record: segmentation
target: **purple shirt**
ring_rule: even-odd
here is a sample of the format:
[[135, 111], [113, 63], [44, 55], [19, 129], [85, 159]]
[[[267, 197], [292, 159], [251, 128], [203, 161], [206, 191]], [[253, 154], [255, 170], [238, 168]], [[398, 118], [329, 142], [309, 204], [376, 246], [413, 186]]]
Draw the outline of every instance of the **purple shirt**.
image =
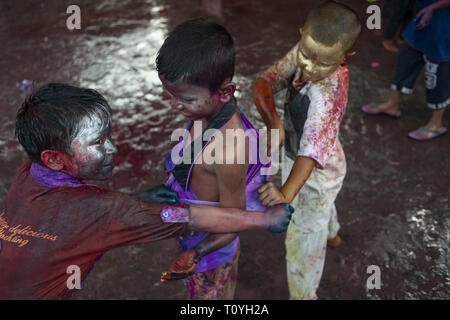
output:
[[[256, 164], [249, 164], [246, 180], [246, 209], [252, 211], [262, 211], [266, 210], [259, 200], [259, 194], [257, 189], [265, 183], [267, 177], [260, 174], [263, 167], [258, 158]], [[203, 272], [214, 269], [232, 260], [235, 254], [239, 241], [239, 236], [233, 241], [220, 249], [204, 256], [197, 265], [196, 272]], [[181, 203], [192, 204], [205, 204], [219, 206], [221, 203], [197, 200], [198, 198], [192, 190], [189, 182], [185, 189], [178, 183], [171, 172], [175, 166], [171, 158], [171, 154], [165, 159], [165, 164], [166, 170], [171, 173], [168, 182], [167, 180], [166, 186], [177, 192]], [[182, 236], [177, 237], [182, 252], [193, 248], [200, 242], [207, 237], [209, 233], [191, 231], [187, 229]], [[258, 149], [259, 136], [255, 128], [240, 110], [242, 124], [245, 130], [254, 129], [257, 135], [256, 143], [250, 143], [250, 154], [257, 154]], [[181, 156], [185, 141], [182, 139], [174, 148], [181, 150], [180, 154]], [[191, 165], [188, 177], [188, 182], [195, 160], [193, 160]], [[196, 157], [200, 156], [207, 143], [202, 150]], [[270, 164], [264, 166], [270, 166]]]

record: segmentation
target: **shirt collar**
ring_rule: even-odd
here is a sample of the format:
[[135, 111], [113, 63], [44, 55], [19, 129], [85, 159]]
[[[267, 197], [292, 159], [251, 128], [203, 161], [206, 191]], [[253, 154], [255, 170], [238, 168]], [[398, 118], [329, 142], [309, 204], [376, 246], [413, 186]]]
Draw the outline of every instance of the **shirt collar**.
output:
[[84, 185], [82, 181], [68, 174], [58, 171], [52, 170], [46, 167], [40, 165], [36, 163], [32, 163], [30, 169], [30, 173], [34, 179], [38, 181], [41, 184], [48, 187], [52, 187], [69, 186], [76, 187]]

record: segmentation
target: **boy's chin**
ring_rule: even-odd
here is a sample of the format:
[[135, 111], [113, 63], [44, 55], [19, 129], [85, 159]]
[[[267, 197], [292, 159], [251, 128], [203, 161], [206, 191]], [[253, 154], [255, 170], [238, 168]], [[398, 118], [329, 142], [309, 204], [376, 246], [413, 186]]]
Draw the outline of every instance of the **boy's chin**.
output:
[[113, 167], [107, 171], [101, 180], [107, 180], [112, 177], [113, 173], [113, 171], [114, 167]]
[[111, 178], [113, 174], [113, 168], [115, 167], [112, 167], [112, 168], [100, 174], [93, 175], [88, 177], [86, 177], [80, 180], [92, 180], [103, 181], [107, 180]]
[[112, 176], [112, 171], [111, 173], [105, 176], [100, 177], [94, 180], [104, 181], [110, 179]]
[[189, 120], [190, 121], [195, 121], [204, 119], [205, 117], [200, 116], [196, 115], [190, 115], [188, 116], [184, 115], [185, 119]]

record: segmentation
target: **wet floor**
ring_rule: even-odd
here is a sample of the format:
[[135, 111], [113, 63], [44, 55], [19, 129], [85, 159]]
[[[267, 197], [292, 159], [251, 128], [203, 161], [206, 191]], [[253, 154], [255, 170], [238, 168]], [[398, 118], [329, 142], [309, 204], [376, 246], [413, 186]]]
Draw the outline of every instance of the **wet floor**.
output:
[[[371, 101], [379, 101], [387, 96], [389, 82], [395, 69], [396, 56], [381, 49], [379, 35], [364, 27], [356, 48], [357, 54], [349, 62], [350, 78], [349, 103], [341, 128], [341, 140], [347, 157], [348, 171], [343, 188], [337, 199], [343, 244], [339, 247], [328, 249], [324, 273], [318, 293], [320, 299], [450, 299], [449, 249], [450, 233], [450, 210], [449, 205], [450, 171], [449, 167], [450, 135], [425, 143], [419, 143], [408, 139], [405, 134], [426, 122], [430, 114], [424, 103], [425, 95], [422, 76], [418, 79], [415, 93], [405, 98], [402, 106], [403, 116], [401, 120], [364, 116], [360, 111], [360, 106]], [[135, 192], [163, 182], [166, 177], [162, 165], [163, 155], [168, 153], [172, 144], [169, 137], [173, 129], [184, 127], [185, 119], [170, 109], [155, 70], [154, 58], [168, 31], [184, 20], [206, 14], [201, 0], [172, 0], [78, 1], [81, 11], [81, 30], [69, 31], [66, 26], [67, 8], [72, 1], [5, 0], [0, 2], [0, 42], [3, 46], [0, 56], [0, 203], [2, 203], [15, 171], [26, 156], [13, 135], [15, 115], [24, 95], [15, 84], [25, 79], [36, 81], [38, 86], [48, 82], [63, 82], [97, 89], [107, 98], [113, 109], [113, 137], [119, 149], [113, 178], [102, 186], [125, 192]], [[237, 97], [241, 107], [257, 127], [262, 128], [262, 123], [252, 103], [251, 86], [259, 74], [274, 61], [290, 49], [298, 39], [297, 30], [309, 10], [317, 1], [279, 0], [250, 1], [228, 0], [223, 2], [219, 19], [235, 38], [237, 57], [235, 80], [238, 86]], [[159, 274], [168, 267], [177, 254], [175, 240], [167, 240], [159, 243], [121, 248], [110, 251], [97, 263], [77, 297], [81, 299], [185, 299], [185, 291], [181, 282], [165, 285], [159, 284]], [[284, 255], [284, 236], [262, 232], [249, 232], [241, 235], [241, 252], [236, 299], [288, 299]], [[381, 289], [367, 289], [367, 268], [371, 265], [379, 266], [381, 273]], [[359, 0], [342, 1], [350, 4], [365, 22], [367, 3]], [[371, 62], [379, 62], [379, 68], [371, 68]], [[448, 126], [448, 112], [443, 121]]]

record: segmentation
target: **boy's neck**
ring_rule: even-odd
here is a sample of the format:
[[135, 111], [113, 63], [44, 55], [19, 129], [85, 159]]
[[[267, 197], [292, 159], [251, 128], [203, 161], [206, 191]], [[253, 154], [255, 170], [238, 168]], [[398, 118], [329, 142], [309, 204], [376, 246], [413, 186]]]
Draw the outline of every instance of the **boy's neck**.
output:
[[223, 105], [217, 108], [215, 112], [209, 115], [209, 116], [202, 119], [201, 119], [204, 124], [208, 125], [220, 112], [225, 104], [223, 104]]
[[205, 127], [211, 123], [214, 119], [221, 111], [225, 105], [229, 104], [234, 103], [235, 97], [234, 99], [234, 95], [230, 100], [229, 102], [221, 104], [222, 105], [218, 106], [214, 113], [213, 113], [206, 117], [205, 118], [199, 119]]

